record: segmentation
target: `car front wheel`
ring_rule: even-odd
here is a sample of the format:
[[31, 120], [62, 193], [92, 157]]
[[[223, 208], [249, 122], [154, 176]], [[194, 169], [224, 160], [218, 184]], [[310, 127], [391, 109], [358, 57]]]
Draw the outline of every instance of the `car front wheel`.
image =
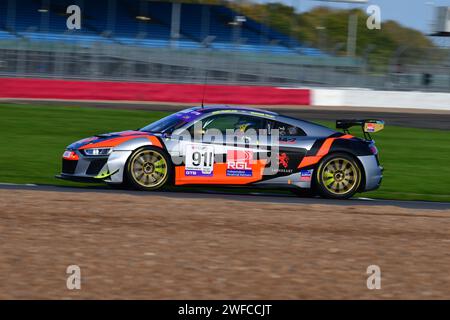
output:
[[139, 149], [132, 154], [127, 163], [126, 168], [126, 179], [129, 185], [133, 188], [150, 191], [157, 190], [161, 188], [168, 183], [171, 173], [171, 163], [168, 154], [163, 150], [153, 147], [147, 147], [145, 148]]

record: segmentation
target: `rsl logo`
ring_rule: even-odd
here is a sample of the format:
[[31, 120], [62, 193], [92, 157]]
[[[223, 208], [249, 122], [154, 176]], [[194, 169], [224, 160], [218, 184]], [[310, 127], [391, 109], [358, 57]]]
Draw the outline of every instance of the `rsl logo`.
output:
[[253, 156], [253, 151], [233, 150], [227, 150], [227, 168], [226, 175], [228, 176], [247, 177], [251, 177], [253, 172], [252, 168]]

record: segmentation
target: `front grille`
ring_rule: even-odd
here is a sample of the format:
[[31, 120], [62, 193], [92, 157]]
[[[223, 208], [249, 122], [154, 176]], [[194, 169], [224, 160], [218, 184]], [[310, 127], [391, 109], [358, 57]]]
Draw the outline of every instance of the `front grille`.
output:
[[86, 174], [91, 175], [97, 175], [106, 163], [107, 161], [106, 157], [105, 159], [98, 159], [91, 161], [87, 170]]
[[75, 172], [78, 161], [76, 160], [69, 160], [63, 159], [62, 162], [62, 173], [67, 174], [74, 174]]

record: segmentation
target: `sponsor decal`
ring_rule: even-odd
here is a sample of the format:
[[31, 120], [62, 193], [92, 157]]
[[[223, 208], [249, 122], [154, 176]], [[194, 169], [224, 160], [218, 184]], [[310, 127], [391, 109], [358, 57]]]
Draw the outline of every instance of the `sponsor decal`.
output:
[[313, 170], [311, 169], [309, 170], [301, 170], [300, 173], [300, 181], [308, 182], [311, 181], [312, 177], [312, 172]]
[[278, 155], [278, 157], [279, 165], [282, 166], [286, 169], [288, 167], [289, 163], [289, 158], [287, 154], [286, 153], [282, 153]]
[[63, 159], [68, 160], [79, 160], [79, 158], [77, 154], [75, 152], [71, 151], [65, 151], [63, 155]]
[[213, 176], [214, 152], [214, 147], [209, 145], [190, 144], [186, 146], [185, 161], [185, 176], [192, 176], [209, 177]]
[[188, 176], [207, 177], [211, 177], [214, 175], [211, 173], [203, 173], [202, 171], [196, 170], [187, 170], [186, 168], [185, 173], [185, 175]]
[[227, 176], [248, 177], [252, 177], [252, 169], [253, 153], [252, 151], [236, 150], [227, 150], [227, 167], [226, 174]]
[[296, 138], [292, 137], [282, 137], [284, 138], [280, 138], [280, 143], [283, 144], [295, 144], [296, 142]]
[[239, 127], [239, 129], [241, 132], [245, 132], [248, 126], [249, 126], [248, 122], [247, 124], [241, 124]]
[[73, 152], [71, 151], [65, 151], [63, 154], [63, 158], [70, 158], [72, 156]]
[[189, 110], [185, 110], [187, 111], [182, 111], [178, 113], [176, 113], [176, 117], [177, 116], [182, 119], [186, 121], [187, 122], [197, 119], [201, 114], [200, 112]]
[[366, 123], [366, 131], [369, 132], [375, 132], [375, 124], [371, 123]]
[[276, 173], [277, 174], [289, 174], [293, 172], [293, 168], [290, 168], [289, 166], [290, 158], [288, 154], [284, 152], [282, 153], [280, 153], [277, 155], [278, 159], [278, 168], [272, 168], [272, 172]]

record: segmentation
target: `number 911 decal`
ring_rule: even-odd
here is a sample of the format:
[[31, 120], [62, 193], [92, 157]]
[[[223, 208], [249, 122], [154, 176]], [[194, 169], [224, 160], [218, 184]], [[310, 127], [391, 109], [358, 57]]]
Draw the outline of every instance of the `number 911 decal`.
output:
[[201, 145], [197, 144], [190, 144], [186, 146], [185, 167], [185, 172], [186, 176], [194, 176], [211, 177], [213, 176], [214, 154], [214, 146]]

